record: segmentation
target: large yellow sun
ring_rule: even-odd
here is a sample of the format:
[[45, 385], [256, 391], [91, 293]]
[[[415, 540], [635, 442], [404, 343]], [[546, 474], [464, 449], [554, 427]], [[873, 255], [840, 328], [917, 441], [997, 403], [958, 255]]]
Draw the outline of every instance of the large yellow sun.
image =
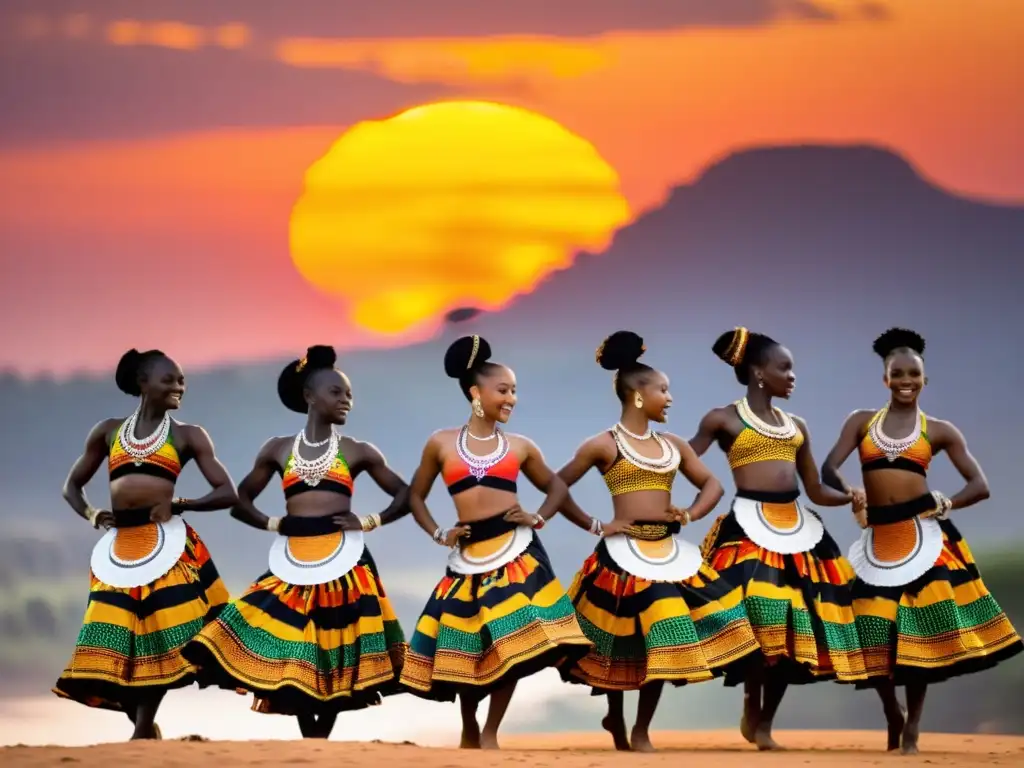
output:
[[447, 311], [467, 305], [494, 311], [517, 294], [530, 290], [551, 271], [569, 266], [577, 250], [604, 250], [615, 230], [628, 222], [631, 214], [615, 171], [588, 142], [552, 120], [523, 109], [488, 102], [454, 101], [417, 107], [387, 119], [360, 123], [344, 134], [306, 173], [304, 190], [291, 213], [290, 251], [296, 268], [314, 287], [345, 300], [355, 324], [380, 334], [399, 334], [439, 320]]

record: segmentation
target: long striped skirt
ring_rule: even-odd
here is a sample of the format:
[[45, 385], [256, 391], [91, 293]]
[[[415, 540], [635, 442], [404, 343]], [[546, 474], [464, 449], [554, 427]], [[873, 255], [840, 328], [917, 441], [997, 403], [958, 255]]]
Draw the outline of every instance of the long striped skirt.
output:
[[[84, 619], [71, 660], [53, 689], [54, 694], [91, 706], [119, 711], [128, 711], [142, 694], [188, 686], [196, 679], [197, 668], [182, 655], [181, 650], [205, 625], [216, 617], [228, 601], [229, 596], [206, 547], [196, 532], [186, 523], [185, 548], [176, 564], [163, 576], [144, 586], [120, 589], [103, 583], [90, 571], [90, 591]], [[156, 526], [137, 526], [131, 535], [146, 537]]]
[[[728, 582], [742, 587], [745, 607], [764, 660], [789, 682], [798, 684], [827, 680], [850, 682], [866, 679], [866, 666], [852, 604], [853, 569], [827, 531], [823, 531], [819, 541], [806, 551], [782, 554], [755, 543], [739, 522], [734, 508], [729, 514], [719, 517], [705, 538], [702, 549], [709, 566]], [[785, 498], [774, 498], [763, 507], [773, 518], [771, 523], [779, 528], [788, 523], [787, 515], [814, 515], [818, 526], [822, 525], [815, 512], [798, 507], [795, 494], [784, 494]], [[736, 685], [742, 681], [736, 676], [726, 675], [725, 685]], [[758, 494], [740, 491], [750, 497]]]
[[[865, 688], [887, 679], [900, 686], [912, 681], [927, 684], [990, 668], [1024, 650], [1021, 637], [986, 587], [968, 545], [950, 520], [910, 520], [875, 526], [862, 539], [876, 562], [886, 559], [902, 562], [880, 574], [851, 548], [851, 557], [860, 575], [853, 583], [854, 611], [867, 662], [868, 681], [857, 685]], [[906, 574], [921, 573], [907, 583], [882, 586], [867, 581], [899, 581], [892, 573], [900, 569]], [[928, 560], [915, 570], [913, 549], [918, 549]], [[876, 508], [869, 508], [869, 518]]]
[[729, 672], [741, 677], [746, 663], [759, 648], [744, 608], [742, 588], [730, 584], [704, 563], [695, 574], [681, 581], [656, 581], [637, 577], [615, 562], [602, 540], [577, 574], [568, 592], [584, 634], [595, 644], [593, 650], [574, 664], [561, 666], [564, 680], [591, 686], [594, 694], [638, 689], [653, 681], [668, 681], [677, 686], [709, 680]]
[[[431, 595], [418, 622], [400, 681], [412, 693], [432, 700], [451, 701], [464, 691], [481, 696], [506, 684], [562, 662], [583, 656], [592, 646], [581, 630], [572, 605], [555, 574], [540, 540], [534, 535], [528, 547], [511, 561], [487, 571], [473, 575], [460, 574], [449, 567]], [[473, 524], [474, 535], [486, 530], [495, 534], [492, 538], [474, 540], [485, 548], [503, 537], [513, 535], [498, 522], [488, 521]]]
[[341, 577], [316, 585], [291, 585], [267, 571], [186, 646], [184, 655], [202, 669], [198, 681], [203, 688], [210, 685], [255, 695], [253, 711], [288, 715], [329, 713], [363, 708], [380, 703], [382, 696], [400, 692], [396, 682], [406, 651], [404, 635], [368, 549], [364, 550], [357, 564]]

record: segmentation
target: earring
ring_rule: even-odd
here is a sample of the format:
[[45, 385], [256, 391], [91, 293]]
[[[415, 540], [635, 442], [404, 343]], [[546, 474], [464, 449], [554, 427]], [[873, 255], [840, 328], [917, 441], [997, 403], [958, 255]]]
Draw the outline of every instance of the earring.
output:
[[642, 409], [644, 401], [642, 397], [639, 393], [635, 393], [634, 400], [635, 407], [638, 409]]
[[484, 413], [481, 402], [478, 398], [473, 398], [471, 405], [473, 413], [479, 418], [483, 418], [485, 414]]
[[762, 389], [764, 388], [764, 384], [763, 379], [758, 379], [758, 388]]

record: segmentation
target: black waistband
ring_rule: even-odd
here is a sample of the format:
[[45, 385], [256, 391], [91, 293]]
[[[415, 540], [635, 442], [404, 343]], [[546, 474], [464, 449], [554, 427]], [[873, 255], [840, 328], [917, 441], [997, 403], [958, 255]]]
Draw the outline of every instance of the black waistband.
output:
[[681, 529], [681, 523], [677, 521], [670, 522], [662, 521], [647, 521], [637, 520], [622, 530], [622, 532], [634, 538], [651, 541], [657, 541], [678, 533]]
[[465, 544], [474, 543], [493, 539], [517, 528], [517, 524], [504, 519], [505, 511], [496, 515], [482, 520], [469, 523], [459, 523], [469, 525], [470, 531], [469, 535], [460, 541]]
[[281, 521], [278, 531], [280, 535], [291, 537], [310, 537], [334, 533], [339, 530], [338, 524], [333, 520], [334, 516], [345, 513], [337, 512], [326, 515], [313, 517], [303, 517], [292, 515], [286, 515]]
[[119, 466], [109, 473], [109, 480], [113, 481], [129, 475], [145, 475], [168, 480], [173, 483], [177, 482], [178, 475], [170, 470], [160, 465], [149, 462], [144, 462], [140, 465], [137, 465], [133, 462], [127, 462]]
[[517, 482], [503, 478], [486, 475], [482, 478], [478, 479], [473, 475], [470, 475], [455, 482], [448, 486], [448, 493], [453, 496], [476, 487], [481, 486], [513, 493], [517, 493]]
[[298, 482], [288, 487], [284, 492], [285, 498], [290, 499], [297, 495], [307, 492], [314, 491], [323, 491], [337, 493], [348, 497], [352, 497], [352, 490], [346, 485], [328, 480], [323, 480], [315, 486], [311, 486], [304, 482]]
[[764, 491], [744, 489], [737, 489], [736, 497], [743, 498], [764, 503], [786, 504], [796, 501], [800, 495], [800, 490], [797, 488], [792, 490], [782, 491]]
[[[150, 523], [150, 515], [154, 505], [149, 507], [117, 510], [112, 511], [114, 518], [114, 526], [118, 528], [140, 527]], [[182, 511], [176, 510], [172, 510], [172, 514], [180, 515]]]
[[881, 525], [894, 523], [912, 519], [924, 513], [936, 509], [936, 502], [931, 493], [927, 493], [914, 499], [896, 504], [881, 506], [867, 506], [867, 520], [869, 525]]
[[866, 472], [889, 469], [898, 469], [915, 473], [926, 477], [927, 473], [924, 467], [913, 461], [903, 457], [898, 457], [891, 461], [884, 457], [866, 462], [861, 465], [862, 472]]

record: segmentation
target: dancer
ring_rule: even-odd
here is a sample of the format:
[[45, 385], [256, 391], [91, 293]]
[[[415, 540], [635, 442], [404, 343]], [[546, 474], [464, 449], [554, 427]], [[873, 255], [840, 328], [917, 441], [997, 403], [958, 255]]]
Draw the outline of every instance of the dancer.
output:
[[[742, 588], [729, 584], [703, 562], [699, 548], [679, 535], [680, 527], [709, 515], [724, 493], [721, 485], [685, 441], [675, 435], [651, 431], [650, 422], [664, 423], [672, 400], [666, 375], [637, 361], [646, 350], [638, 334], [621, 330], [606, 338], [597, 351], [597, 361], [605, 370], [614, 370], [614, 390], [623, 407], [617, 425], [585, 441], [558, 475], [571, 487], [593, 467], [598, 467], [613, 498], [614, 519], [606, 525], [584, 513], [569, 496], [560, 511], [579, 526], [603, 538], [577, 574], [568, 593], [584, 632], [596, 646], [586, 657], [562, 669], [564, 679], [592, 686], [594, 695], [608, 694], [608, 714], [601, 724], [611, 733], [617, 750], [653, 751], [648, 730], [666, 680], [678, 686], [708, 680], [740, 666], [759, 648], [744, 610]], [[700, 491], [691, 506], [682, 509], [671, 507], [671, 491], [677, 469]], [[628, 739], [623, 710], [623, 691], [640, 690], [636, 721]]]
[[[161, 733], [153, 719], [167, 690], [191, 685], [197, 669], [182, 656], [181, 648], [226, 605], [229, 597], [207, 549], [195, 531], [179, 517], [185, 511], [213, 511], [231, 507], [238, 499], [231, 478], [216, 456], [212, 441], [201, 427], [172, 420], [168, 411], [179, 409], [186, 389], [182, 368], [158, 349], [140, 352], [133, 348], [121, 357], [115, 373], [116, 385], [127, 394], [141, 399], [138, 408], [127, 418], [100, 421], [87, 436], [84, 452], [73, 465], [64, 486], [63, 497], [80, 516], [107, 532], [94, 547], [91, 559], [90, 592], [84, 620], [71, 661], [52, 690], [59, 696], [91, 706], [124, 712], [134, 725], [133, 739], [160, 739]], [[199, 499], [175, 498], [174, 488], [182, 467], [192, 458], [213, 490]], [[109, 467], [111, 511], [91, 506], [83, 491], [105, 459]]]
[[[745, 396], [733, 404], [710, 411], [689, 443], [700, 456], [716, 441], [726, 455], [738, 491], [730, 512], [716, 520], [702, 547], [709, 564], [728, 582], [743, 585], [746, 609], [761, 648], [762, 663], [753, 665], [747, 671], [741, 733], [761, 750], [780, 748], [771, 735], [772, 722], [788, 685], [833, 678], [845, 683], [865, 679], [866, 673], [851, 602], [850, 583], [854, 574], [817, 514], [798, 503], [800, 479], [811, 502], [828, 507], [863, 503], [863, 491], [840, 492], [822, 485], [811, 450], [809, 433], [803, 420], [772, 406], [772, 398], [790, 398], [795, 384], [793, 355], [776, 341], [741, 327], [721, 335], [712, 347], [715, 354], [734, 368], [737, 380], [748, 388]], [[727, 674], [726, 685], [736, 685], [739, 680]]]
[[[582, 633], [573, 609], [536, 533], [564, 502], [567, 486], [550, 470], [536, 444], [522, 436], [506, 434], [497, 426], [507, 422], [517, 401], [515, 375], [510, 368], [490, 361], [491, 349], [486, 339], [470, 335], [454, 342], [446, 352], [444, 363], [447, 375], [457, 379], [473, 411], [463, 428], [439, 430], [428, 440], [412, 484], [410, 501], [414, 518], [436, 543], [452, 548], [444, 578], [437, 584], [418, 622], [400, 680], [413, 694], [445, 702], [460, 697], [463, 725], [461, 747], [498, 749], [497, 732], [519, 679], [586, 653], [592, 644]], [[424, 503], [438, 474], [442, 475], [457, 510], [459, 524], [449, 530], [438, 527]], [[547, 497], [535, 515], [523, 510], [517, 502], [517, 478], [520, 471]], [[475, 714], [480, 701], [489, 694], [491, 704], [482, 733]], [[495, 446], [485, 454], [477, 450]]]
[[[847, 418], [838, 440], [823, 464], [822, 475], [831, 486], [848, 489], [838, 470], [855, 449], [859, 453], [868, 506], [857, 522], [865, 529], [848, 553], [857, 577], [853, 584], [854, 608], [871, 680], [857, 687], [877, 687], [888, 723], [888, 749], [917, 754], [919, 729], [928, 684], [991, 667], [1022, 651], [1022, 640], [983, 583], [969, 547], [948, 517], [950, 511], [966, 508], [990, 497], [987, 480], [959, 430], [952, 423], [927, 416], [919, 409], [920, 392], [927, 383], [923, 356], [926, 341], [915, 332], [893, 327], [874, 341], [874, 350], [883, 360], [890, 402], [879, 411], [857, 410]], [[967, 484], [951, 498], [929, 489], [926, 477], [933, 456], [944, 450]], [[907, 710], [898, 703], [895, 686], [906, 686]]]
[[[305, 427], [296, 435], [269, 439], [260, 450], [252, 470], [239, 486], [239, 501], [231, 515], [251, 526], [280, 534], [270, 549], [270, 569], [187, 646], [185, 655], [203, 668], [200, 683], [255, 693], [254, 711], [296, 716], [303, 737], [328, 739], [340, 711], [364, 708], [381, 702], [380, 696], [398, 692], [397, 679], [406, 646], [399, 622], [386, 595], [372, 556], [364, 543], [363, 535], [408, 513], [408, 486], [387, 464], [377, 447], [337, 433], [334, 425], [344, 425], [353, 402], [351, 383], [335, 366], [337, 353], [329, 346], [313, 346], [302, 359], [290, 362], [279, 375], [278, 394], [286, 408], [307, 415]], [[350, 510], [355, 478], [365, 471], [393, 500], [385, 511], [359, 519]], [[275, 473], [281, 474], [286, 504], [285, 517], [269, 517], [255, 508], [254, 499], [266, 488]]]

